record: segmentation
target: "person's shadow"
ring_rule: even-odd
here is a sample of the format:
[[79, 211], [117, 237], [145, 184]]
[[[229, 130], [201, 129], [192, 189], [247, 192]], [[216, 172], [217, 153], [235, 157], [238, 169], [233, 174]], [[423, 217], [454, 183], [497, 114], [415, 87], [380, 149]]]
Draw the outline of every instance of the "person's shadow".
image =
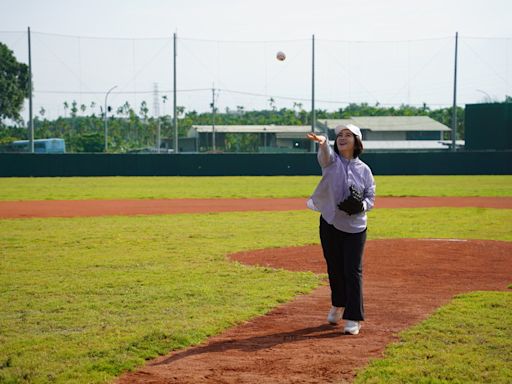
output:
[[191, 356], [207, 353], [211, 353], [224, 352], [228, 350], [237, 350], [245, 352], [253, 352], [274, 347], [281, 344], [295, 342], [310, 339], [325, 339], [339, 337], [344, 335], [343, 327], [338, 327], [326, 324], [320, 326], [301, 329], [293, 331], [252, 337], [244, 339], [237, 339], [214, 342], [203, 346], [193, 347], [182, 352], [178, 352], [167, 358], [156, 363], [150, 364], [154, 366], [170, 364], [184, 358]]

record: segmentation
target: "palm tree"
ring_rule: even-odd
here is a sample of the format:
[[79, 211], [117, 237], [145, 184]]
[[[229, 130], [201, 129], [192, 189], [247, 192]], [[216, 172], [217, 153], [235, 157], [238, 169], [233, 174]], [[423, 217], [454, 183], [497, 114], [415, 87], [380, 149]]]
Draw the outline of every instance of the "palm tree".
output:
[[144, 99], [141, 103], [140, 108], [140, 112], [139, 112], [141, 116], [142, 116], [144, 120], [147, 120], [147, 116], [149, 111], [149, 109], [145, 100]]
[[71, 102], [71, 115], [73, 118], [76, 117], [76, 114], [78, 110], [77, 105], [77, 104], [76, 100], [73, 100], [72, 104]]
[[94, 101], [92, 103], [91, 101], [90, 108], [92, 111], [92, 116], [94, 117], [95, 115], [94, 108], [95, 110], [96, 104]]
[[268, 101], [269, 101], [269, 104], [272, 110], [275, 111], [276, 109], [275, 101], [273, 97], [270, 97]]

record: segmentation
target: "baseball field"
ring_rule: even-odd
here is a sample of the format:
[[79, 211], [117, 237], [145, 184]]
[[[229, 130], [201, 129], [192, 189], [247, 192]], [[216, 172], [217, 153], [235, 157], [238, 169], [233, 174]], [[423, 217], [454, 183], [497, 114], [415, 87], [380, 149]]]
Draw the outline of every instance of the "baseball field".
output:
[[[368, 249], [365, 258], [365, 287], [368, 316], [359, 337], [344, 337], [339, 328], [324, 325], [330, 302], [318, 244], [318, 214], [305, 209], [305, 199], [312, 193], [319, 177], [224, 177], [2, 178], [0, 186], [0, 383], [211, 382], [338, 382], [351, 381], [368, 383], [437, 382], [470, 382], [509, 383], [512, 377], [512, 176], [377, 176], [377, 207], [369, 213]], [[75, 216], [84, 201], [101, 206], [107, 201], [169, 200], [186, 199], [210, 202], [191, 212], [142, 214], [123, 212], [100, 215], [95, 209]], [[457, 199], [474, 198], [469, 206], [442, 205], [402, 208], [378, 207], [380, 197], [410, 198], [415, 197]], [[9, 208], [20, 202], [43, 206], [50, 201], [59, 205], [69, 201], [67, 218], [52, 214], [15, 216]], [[250, 209], [256, 198], [276, 201], [272, 208]], [[304, 199], [304, 208], [291, 209], [283, 202], [287, 199]], [[238, 209], [221, 211], [208, 208], [217, 200]]]

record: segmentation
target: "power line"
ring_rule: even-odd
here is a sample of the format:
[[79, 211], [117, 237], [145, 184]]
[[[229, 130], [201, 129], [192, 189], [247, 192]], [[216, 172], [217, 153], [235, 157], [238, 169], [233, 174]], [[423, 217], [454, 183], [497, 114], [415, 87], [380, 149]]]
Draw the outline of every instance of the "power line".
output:
[[255, 43], [259, 44], [278, 43], [287, 43], [304, 42], [308, 42], [310, 39], [300, 39], [278, 40], [223, 40], [207, 39], [193, 38], [181, 37], [180, 40], [189, 41], [203, 42], [214, 43]]
[[[267, 94], [220, 88], [217, 88], [216, 91], [254, 97], [269, 98], [271, 97], [275, 99], [294, 101], [310, 102], [312, 98], [305, 98]], [[33, 93], [60, 94], [80, 94], [105, 95], [105, 91], [61, 91], [44, 90], [40, 91], [36, 91]], [[315, 98], [316, 103], [317, 102], [328, 104], [347, 104], [356, 103], [352, 100], [335, 100], [319, 99]], [[146, 91], [122, 91], [112, 92], [112, 94], [118, 94], [122, 95], [131, 94], [153, 94], [155, 90], [148, 90]], [[416, 106], [423, 106], [423, 103], [405, 103], [401, 102], [395, 103], [384, 103], [378, 102], [378, 105], [387, 106], [403, 105]], [[197, 89], [191, 89], [177, 90], [178, 93], [201, 92], [211, 92], [211, 88], [199, 88]], [[447, 103], [426, 103], [430, 106], [443, 106], [448, 105]], [[171, 93], [173, 91], [168, 89], [159, 91], [159, 94]]]
[[[61, 90], [62, 91], [56, 90], [35, 90], [34, 93], [51, 94], [93, 94], [104, 95], [106, 91], [83, 91]], [[113, 92], [110, 94], [149, 94], [155, 92], [152, 90], [145, 90], [143, 91], [121, 91]], [[211, 91], [211, 88], [205, 88], [203, 89], [191, 89], [177, 90], [177, 92], [194, 92]], [[171, 93], [173, 90], [168, 89], [166, 90], [159, 91], [159, 93]]]
[[392, 40], [347, 40], [325, 39], [317, 39], [323, 42], [338, 43], [394, 43], [413, 42], [417, 42], [430, 41], [450, 39], [453, 37], [447, 36], [443, 37], [421, 38], [414, 39]]
[[[157, 37], [119, 37], [97, 36], [71, 35], [50, 32], [32, 31], [32, 34], [37, 34], [51, 36], [70, 38], [96, 39], [113, 40], [157, 40], [170, 39], [170, 36]], [[255, 43], [259, 44], [264, 43], [284, 43], [309, 41], [309, 38], [274, 40], [231, 40], [209, 39], [186, 37], [180, 37], [180, 40], [204, 42], [229, 43]], [[435, 40], [450, 39], [452, 36], [441, 36], [439, 37], [430, 37], [411, 39], [389, 40], [348, 40], [326, 39], [317, 39], [317, 41], [347, 43], [389, 43], [404, 42], [427, 41]], [[512, 39], [512, 36], [463, 36], [464, 39]], [[0, 30], [0, 33], [26, 33], [26, 31], [18, 30]]]

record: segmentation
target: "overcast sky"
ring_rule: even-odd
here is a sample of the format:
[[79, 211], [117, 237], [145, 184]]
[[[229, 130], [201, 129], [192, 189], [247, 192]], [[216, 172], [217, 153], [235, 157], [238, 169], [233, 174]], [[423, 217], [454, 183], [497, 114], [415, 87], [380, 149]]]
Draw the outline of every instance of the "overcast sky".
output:
[[[58, 0], [0, 0], [0, 41], [7, 43], [21, 61], [26, 62], [26, 40], [6, 32], [23, 31], [29, 26], [35, 35], [34, 78], [38, 104], [54, 114], [62, 114], [60, 98], [80, 98], [79, 102], [101, 101], [103, 96], [94, 94], [118, 84], [118, 92], [148, 92], [156, 82], [161, 91], [170, 91], [172, 64], [167, 58], [172, 54], [171, 36], [176, 31], [184, 49], [178, 52], [179, 89], [221, 87], [217, 104], [223, 108], [244, 105], [248, 109], [261, 107], [271, 95], [286, 96], [291, 99], [278, 99], [278, 107], [290, 106], [294, 97], [308, 109], [311, 86], [311, 35], [317, 39], [317, 97], [333, 103], [319, 103], [320, 107], [337, 110], [336, 102], [404, 103], [419, 104], [423, 101], [440, 105], [452, 102], [449, 87], [453, 80], [453, 36], [457, 30], [464, 41], [460, 48], [466, 51], [461, 67], [461, 102], [477, 102], [484, 97], [498, 99], [512, 93], [512, 0], [435, 0], [423, 1], [401, 0], [348, 1], [342, 0], [263, 0], [253, 1], [215, 0], [90, 0], [86, 1]], [[97, 77], [87, 71], [93, 56], [96, 63], [114, 50], [113, 45], [102, 47], [103, 41], [113, 44], [113, 38], [135, 39], [123, 62], [130, 73], [127, 78], [116, 78], [116, 69], [95, 66]], [[207, 109], [209, 96], [196, 94], [183, 95], [179, 104], [187, 104], [187, 109]], [[77, 43], [68, 45], [44, 34], [53, 34], [105, 39], [82, 39]], [[89, 95], [50, 96], [47, 92], [58, 91], [91, 91]], [[207, 45], [199, 47], [199, 39], [216, 41], [216, 52], [211, 53]], [[153, 67], [139, 55], [159, 61], [158, 55], [164, 55], [166, 62]], [[283, 64], [275, 60], [276, 50], [284, 50], [289, 57]], [[221, 93], [223, 88], [254, 94], [251, 99], [227, 92]], [[50, 55], [63, 69], [44, 69]], [[113, 101], [120, 105], [127, 96], [112, 92]], [[155, 38], [142, 48], [133, 48], [143, 38]], [[427, 92], [426, 85], [434, 77], [441, 82]], [[165, 77], [156, 76], [158, 66], [165, 66]], [[63, 74], [64, 84], [59, 84], [55, 76], [56, 71]], [[377, 79], [392, 78], [396, 88]], [[46, 46], [46, 53], [37, 53], [38, 46]], [[242, 67], [250, 71], [236, 75], [237, 69]], [[400, 62], [393, 62], [388, 71], [387, 64], [403, 55]], [[130, 102], [137, 103], [144, 97], [139, 95]], [[109, 73], [100, 82], [99, 72]], [[156, 74], [153, 79], [140, 72]], [[259, 74], [252, 75], [251, 64]], [[167, 113], [170, 104], [161, 106]], [[120, 68], [121, 64], [115, 63], [112, 68]], [[118, 58], [126, 54], [120, 51]], [[145, 99], [151, 102], [151, 94]]]
[[400, 0], [318, 0], [314, 1], [294, 0], [215, 0], [90, 0], [86, 1], [66, 0], [0, 0], [0, 24], [2, 30], [25, 30], [28, 25], [36, 31], [84, 36], [113, 37], [167, 37], [177, 30], [181, 36], [227, 40], [275, 40], [308, 38], [313, 33], [322, 38], [349, 40], [385, 40], [427, 38], [453, 35], [456, 30], [465, 35], [485, 37], [512, 37], [512, 2], [508, 0], [436, 0], [422, 1]]

